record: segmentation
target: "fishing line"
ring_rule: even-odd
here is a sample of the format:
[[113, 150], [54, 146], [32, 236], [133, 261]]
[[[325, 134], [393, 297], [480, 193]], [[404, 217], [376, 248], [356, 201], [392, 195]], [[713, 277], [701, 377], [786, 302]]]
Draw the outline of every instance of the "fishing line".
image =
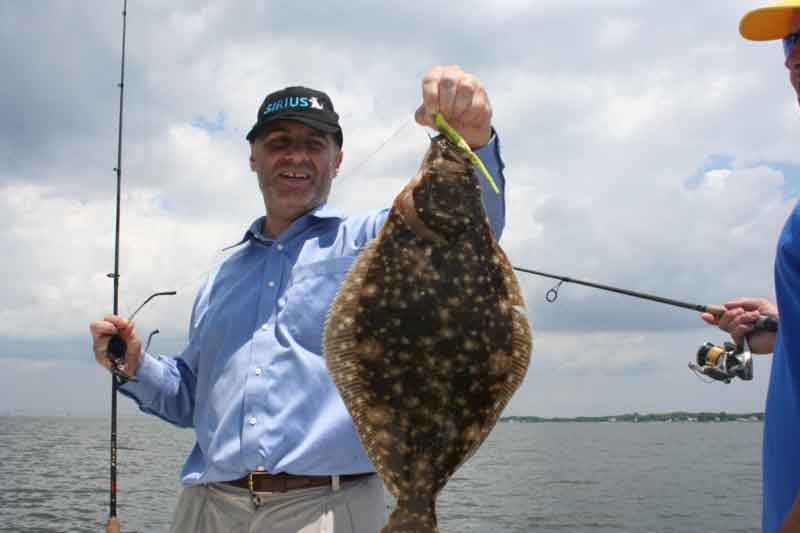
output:
[[409, 126], [414, 118], [414, 114], [406, 117], [399, 127], [398, 127], [386, 138], [369, 154], [357, 164], [355, 168], [344, 175], [339, 179], [351, 178], [356, 175], [367, 163], [391, 141], [395, 138]]

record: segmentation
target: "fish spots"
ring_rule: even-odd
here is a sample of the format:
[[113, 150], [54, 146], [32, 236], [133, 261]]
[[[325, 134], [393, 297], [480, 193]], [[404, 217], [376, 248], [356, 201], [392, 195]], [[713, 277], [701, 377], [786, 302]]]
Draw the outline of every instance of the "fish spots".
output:
[[[413, 475], [418, 478], [425, 479], [432, 466], [429, 457], [423, 456], [416, 459], [413, 463]], [[424, 483], [422, 486], [424, 487]]]
[[388, 425], [393, 420], [392, 411], [387, 407], [372, 406], [366, 410], [366, 419], [371, 424], [378, 427], [382, 427]]
[[365, 297], [371, 298], [375, 297], [379, 292], [379, 288], [377, 284], [373, 283], [369, 283], [364, 286], [362, 293]]
[[375, 444], [379, 446], [384, 449], [389, 448], [393, 446], [395, 442], [395, 437], [387, 430], [383, 429], [378, 431], [375, 435]]
[[[434, 138], [421, 170], [395, 204], [377, 238], [368, 244], [354, 264], [332, 305], [325, 333], [326, 363], [356, 426], [368, 456], [398, 504], [396, 512], [434, 523], [434, 499], [458, 467], [480, 446], [525, 374], [530, 353], [530, 330], [524, 316], [512, 307], [522, 301], [510, 264], [495, 241], [483, 210], [480, 187], [470, 164], [446, 144]], [[411, 527], [403, 529], [395, 522], [391, 531], [419, 531]]]
[[489, 369], [492, 374], [505, 374], [511, 370], [513, 362], [512, 357], [506, 353], [502, 352], [494, 352], [489, 359]]
[[422, 402], [418, 396], [406, 396], [403, 403], [409, 409], [415, 409], [421, 406]]
[[428, 336], [424, 336], [419, 339], [419, 343], [422, 347], [426, 349], [430, 349], [434, 347], [436, 344], [436, 339], [433, 337]]
[[465, 428], [464, 433], [464, 438], [466, 442], [473, 443], [478, 440], [482, 437], [482, 428], [477, 424], [472, 424]]
[[370, 361], [376, 361], [380, 360], [384, 353], [384, 348], [381, 343], [374, 339], [368, 339], [361, 343], [358, 348], [364, 358]]

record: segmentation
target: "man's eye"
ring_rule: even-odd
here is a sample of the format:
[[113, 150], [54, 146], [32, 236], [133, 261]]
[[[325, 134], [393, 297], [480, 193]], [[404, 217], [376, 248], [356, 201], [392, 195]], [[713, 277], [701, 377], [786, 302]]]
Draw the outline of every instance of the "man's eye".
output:
[[288, 145], [288, 141], [284, 138], [274, 138], [269, 140], [264, 144], [268, 148], [275, 149], [284, 148]]

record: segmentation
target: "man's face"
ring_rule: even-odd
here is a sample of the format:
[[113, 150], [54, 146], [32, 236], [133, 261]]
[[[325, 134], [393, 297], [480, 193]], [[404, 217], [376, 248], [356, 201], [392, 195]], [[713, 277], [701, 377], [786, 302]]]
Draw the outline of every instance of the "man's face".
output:
[[[798, 102], [800, 105], [800, 42], [794, 46], [794, 48], [786, 60], [785, 64], [789, 71], [790, 82], [798, 97]], [[792, 22], [792, 32], [800, 31], [800, 10], [796, 10]]]
[[334, 178], [342, 160], [342, 153], [332, 135], [322, 133], [296, 121], [278, 121], [251, 143], [250, 167], [257, 175], [268, 216], [268, 224], [271, 231], [282, 231], [294, 220], [326, 201]]
[[790, 83], [797, 93], [798, 99], [798, 103], [800, 103], [800, 45], [796, 45], [791, 53], [786, 60], [786, 66], [789, 70]]

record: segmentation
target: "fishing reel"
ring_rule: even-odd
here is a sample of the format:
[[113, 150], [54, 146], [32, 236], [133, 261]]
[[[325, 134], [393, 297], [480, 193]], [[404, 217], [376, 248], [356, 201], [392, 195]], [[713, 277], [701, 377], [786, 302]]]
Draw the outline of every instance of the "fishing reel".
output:
[[[696, 362], [689, 362], [689, 368], [698, 373], [717, 381], [729, 384], [733, 378], [737, 377], [745, 381], [753, 380], [753, 371], [752, 354], [747, 335], [743, 339], [742, 346], [738, 346], [731, 342], [726, 342], [721, 346], [708, 342], [698, 349]], [[761, 331], [778, 332], [778, 318], [766, 315], [759, 318], [753, 325], [751, 334]]]
[[697, 362], [689, 361], [689, 368], [698, 373], [717, 381], [721, 381], [727, 384], [737, 377], [745, 381], [753, 380], [753, 370], [752, 355], [748, 341], [746, 336], [741, 347], [731, 342], [726, 342], [721, 346], [707, 342], [698, 349], [697, 356]]

